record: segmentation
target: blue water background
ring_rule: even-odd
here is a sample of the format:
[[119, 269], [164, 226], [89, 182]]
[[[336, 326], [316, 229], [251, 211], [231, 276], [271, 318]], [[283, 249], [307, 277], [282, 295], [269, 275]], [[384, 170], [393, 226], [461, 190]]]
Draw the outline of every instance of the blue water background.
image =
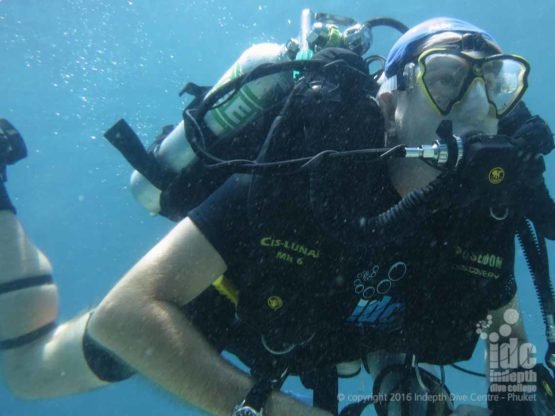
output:
[[[298, 34], [300, 10], [304, 7], [351, 16], [361, 20], [384, 15], [395, 17], [410, 25], [432, 16], [447, 15], [463, 18], [489, 30], [505, 49], [528, 57], [533, 69], [526, 101], [533, 110], [555, 125], [554, 105], [555, 25], [555, 2], [547, 0], [533, 2], [481, 0], [359, 1], [279, 1], [109, 0], [0, 0], [0, 116], [12, 120], [27, 140], [30, 157], [9, 170], [9, 188], [29, 235], [52, 259], [61, 296], [60, 322], [70, 318], [100, 301], [114, 283], [144, 253], [169, 230], [171, 224], [162, 218], [151, 218], [133, 199], [128, 188], [129, 167], [101, 135], [119, 117], [125, 117], [146, 143], [159, 132], [160, 126], [178, 122], [184, 102], [176, 94], [186, 80], [212, 85], [246, 47], [261, 41], [283, 42]], [[20, 416], [117, 415], [175, 415], [200, 414], [138, 376], [132, 380], [93, 392], [72, 397], [33, 402], [16, 400], [0, 383], [0, 415]], [[531, 340], [538, 346], [540, 358], [544, 353], [543, 326], [533, 289], [519, 251], [517, 270], [523, 309]], [[452, 391], [473, 400], [472, 394], [486, 392], [482, 380], [448, 371], [448, 384]], [[342, 393], [367, 394], [371, 385], [367, 374], [341, 384]], [[389, 29], [376, 29], [374, 51], [384, 55], [397, 36]], [[483, 371], [481, 347], [467, 367]], [[550, 156], [548, 172], [550, 188], [554, 193], [553, 160]], [[302, 391], [295, 379], [288, 384], [289, 390]]]

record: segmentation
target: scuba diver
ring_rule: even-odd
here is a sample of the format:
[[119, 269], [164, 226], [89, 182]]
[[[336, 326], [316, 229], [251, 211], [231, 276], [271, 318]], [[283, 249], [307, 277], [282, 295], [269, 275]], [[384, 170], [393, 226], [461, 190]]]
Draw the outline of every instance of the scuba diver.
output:
[[[358, 415], [372, 403], [379, 415], [487, 415], [487, 409], [455, 407], [443, 376], [424, 369], [420, 363], [442, 366], [469, 359], [480, 337], [488, 342], [489, 407], [493, 415], [542, 415], [555, 413], [554, 382], [547, 369], [536, 360], [519, 312], [514, 272], [515, 234], [523, 241], [543, 309], [549, 345], [546, 367], [554, 369], [555, 311], [545, 255], [544, 237], [555, 239], [555, 207], [545, 185], [543, 156], [554, 148], [551, 131], [542, 119], [532, 115], [521, 100], [527, 87], [528, 63], [517, 55], [504, 54], [492, 35], [469, 23], [451, 18], [430, 19], [408, 30], [397, 40], [379, 72], [369, 74], [368, 65], [380, 59], [361, 59], [371, 39], [368, 27], [321, 16], [309, 25], [299, 43], [258, 59], [253, 70], [233, 69], [212, 89], [189, 85], [188, 90], [198, 96], [184, 113], [184, 122], [156, 142], [149, 153], [139, 147], [125, 122], [118, 123], [105, 135], [135, 165], [134, 190], [148, 208], [179, 221], [172, 231], [135, 264], [94, 310], [61, 325], [56, 325], [58, 299], [48, 260], [26, 237], [5, 188], [5, 167], [26, 156], [22, 138], [5, 119], [0, 123], [0, 165], [4, 172], [0, 188], [0, 334], [4, 377], [15, 394], [28, 398], [50, 397], [88, 390], [126, 379], [137, 371], [180, 398], [216, 415], [338, 415], [337, 377], [356, 375], [362, 366], [374, 376], [373, 398], [344, 407], [340, 415]], [[313, 408], [279, 391], [287, 375], [299, 375], [303, 384], [314, 391]], [[248, 376], [221, 357], [222, 350], [234, 354], [252, 370]], [[195, 184], [210, 191], [199, 196]]]

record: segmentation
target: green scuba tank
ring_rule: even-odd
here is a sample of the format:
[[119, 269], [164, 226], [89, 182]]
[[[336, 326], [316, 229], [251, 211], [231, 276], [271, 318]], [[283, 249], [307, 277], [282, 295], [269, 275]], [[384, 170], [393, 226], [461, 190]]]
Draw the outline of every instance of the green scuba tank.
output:
[[[270, 107], [288, 94], [293, 85], [292, 73], [282, 72], [257, 79], [242, 86], [238, 93], [208, 112], [204, 119], [205, 125], [216, 138], [223, 140], [230, 138], [236, 133]], [[161, 142], [158, 147], [154, 149], [153, 154], [157, 161], [167, 170], [176, 174], [184, 169], [189, 168], [193, 165], [201, 163], [186, 139], [184, 122], [182, 120]], [[288, 46], [272, 43], [261, 43], [249, 47], [220, 79], [212, 89], [208, 92], [207, 96], [224, 84], [248, 72], [261, 64], [276, 63], [290, 60]], [[131, 176], [131, 190], [137, 201], [151, 213], [156, 214], [161, 211], [160, 198], [163, 190], [155, 186], [136, 169]], [[187, 198], [186, 193], [183, 198]]]
[[[221, 139], [232, 135], [249, 122], [253, 121], [260, 113], [274, 104], [288, 93], [293, 84], [290, 74], [286, 72], [282, 72], [255, 80], [246, 84], [231, 98], [224, 104], [217, 106], [206, 114], [204, 121], [213, 133]], [[206, 96], [210, 96], [212, 92], [228, 82], [248, 72], [263, 63], [276, 63], [289, 60], [288, 50], [285, 46], [271, 43], [264, 43], [255, 45], [246, 50], [241, 56], [221, 78]]]

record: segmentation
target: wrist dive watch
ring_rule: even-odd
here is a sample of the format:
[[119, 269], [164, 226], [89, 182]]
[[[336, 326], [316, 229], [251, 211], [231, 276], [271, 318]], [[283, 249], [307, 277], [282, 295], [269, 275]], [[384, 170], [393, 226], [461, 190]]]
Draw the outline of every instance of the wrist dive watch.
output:
[[233, 411], [232, 416], [263, 416], [263, 409], [257, 410], [247, 404], [245, 400], [243, 400], [239, 405], [235, 406], [234, 410]]

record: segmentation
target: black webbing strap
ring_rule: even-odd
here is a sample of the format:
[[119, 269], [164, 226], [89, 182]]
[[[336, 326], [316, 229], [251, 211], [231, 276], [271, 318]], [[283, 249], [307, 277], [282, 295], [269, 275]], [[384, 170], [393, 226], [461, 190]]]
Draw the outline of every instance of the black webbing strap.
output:
[[51, 322], [33, 331], [21, 336], [1, 341], [0, 342], [0, 350], [7, 350], [17, 348], [31, 343], [46, 335], [57, 327], [56, 322]]
[[88, 332], [88, 327], [92, 313], [90, 313], [87, 322], [82, 341], [82, 348], [85, 359], [90, 369], [100, 380], [111, 383], [122, 381], [130, 377], [135, 374], [134, 370], [126, 364], [114, 354], [102, 346], [91, 337]]
[[[52, 331], [57, 326], [56, 322], [51, 322], [35, 330], [23, 335], [13, 338], [0, 341], [0, 350], [5, 350], [17, 348], [33, 342]], [[0, 284], [0, 295], [24, 289], [53, 283], [52, 275], [41, 275], [38, 276], [20, 279]]]
[[0, 284], [0, 295], [6, 293], [24, 289], [32, 287], [44, 285], [53, 283], [52, 275], [42, 275], [38, 276], [20, 279]]

